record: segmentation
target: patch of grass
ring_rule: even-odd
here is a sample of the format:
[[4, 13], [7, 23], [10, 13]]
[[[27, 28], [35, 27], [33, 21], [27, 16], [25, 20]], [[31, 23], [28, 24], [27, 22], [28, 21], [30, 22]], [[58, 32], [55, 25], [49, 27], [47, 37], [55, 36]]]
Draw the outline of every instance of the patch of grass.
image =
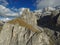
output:
[[40, 32], [40, 31], [36, 29], [30, 24], [29, 24], [22, 19], [21, 18], [17, 18], [15, 19], [14, 19], [10, 21], [6, 22], [12, 24], [19, 24], [19, 25], [29, 29], [34, 32]]

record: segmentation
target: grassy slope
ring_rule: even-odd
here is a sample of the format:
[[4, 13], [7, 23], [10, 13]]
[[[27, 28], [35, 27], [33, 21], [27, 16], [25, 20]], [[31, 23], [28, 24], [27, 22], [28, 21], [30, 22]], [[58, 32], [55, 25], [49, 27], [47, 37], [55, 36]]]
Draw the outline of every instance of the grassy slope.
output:
[[40, 31], [36, 29], [31, 25], [27, 23], [22, 19], [18, 18], [14, 19], [8, 22], [8, 23], [13, 24], [19, 24], [19, 25], [29, 29], [34, 32], [38, 32]]

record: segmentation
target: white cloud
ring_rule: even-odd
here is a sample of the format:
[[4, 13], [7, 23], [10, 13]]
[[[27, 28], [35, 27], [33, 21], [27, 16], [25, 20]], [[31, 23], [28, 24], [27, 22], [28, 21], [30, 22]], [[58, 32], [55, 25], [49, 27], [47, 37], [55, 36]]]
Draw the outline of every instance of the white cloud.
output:
[[0, 15], [7, 16], [18, 16], [18, 13], [15, 12], [10, 10], [11, 9], [4, 7], [6, 6], [0, 5]]
[[8, 4], [7, 0], [0, 0], [0, 4], [4, 5], [4, 6], [8, 5]]
[[[0, 5], [0, 16], [4, 16], [3, 18], [2, 17], [0, 17], [0, 20], [2, 20], [2, 21], [7, 21], [13, 19], [14, 17], [20, 16], [24, 10], [25, 8], [15, 9], [15, 8], [12, 8], [12, 10], [2, 5]], [[17, 12], [13, 11], [13, 10], [16, 10]], [[9, 18], [13, 16], [13, 18]], [[22, 10], [19, 10], [22, 9]], [[10, 16], [10, 17], [7, 16]], [[17, 10], [18, 10], [18, 11]], [[5, 16], [6, 16], [6, 17]], [[5, 17], [5, 18], [4, 18]]]
[[36, 3], [36, 5], [37, 9], [47, 7], [49, 6], [54, 7], [58, 5], [60, 5], [60, 0], [37, 0]]
[[1, 18], [0, 20], [5, 22], [11, 20], [10, 18]]
[[[18, 12], [13, 11], [12, 10], [2, 5], [0, 5], [0, 16], [4, 16], [3, 18], [2, 17], [0, 17], [0, 20], [2, 20], [2, 21], [7, 21], [13, 19], [15, 17], [22, 15], [18, 13], [22, 12], [21, 10], [18, 9], [15, 9], [18, 10]], [[7, 16], [11, 16], [12, 17], [13, 16], [13, 18], [11, 18]], [[13, 8], [14, 9], [14, 8]], [[6, 17], [5, 16], [6, 16]], [[5, 17], [5, 18], [4, 18]]]
[[[4, 16], [18, 16], [18, 13], [16, 13], [12, 11], [8, 8], [4, 7], [6, 6], [0, 5], [0, 17], [1, 15]], [[11, 20], [12, 19], [7, 17], [5, 18], [0, 18], [0, 20], [5, 21]]]

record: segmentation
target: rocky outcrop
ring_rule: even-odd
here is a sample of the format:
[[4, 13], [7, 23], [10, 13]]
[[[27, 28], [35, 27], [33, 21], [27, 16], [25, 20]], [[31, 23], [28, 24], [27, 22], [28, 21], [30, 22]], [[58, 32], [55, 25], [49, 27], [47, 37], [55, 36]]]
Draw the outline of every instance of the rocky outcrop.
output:
[[[41, 27], [42, 32], [38, 33], [37, 33], [30, 31], [24, 27], [19, 26], [18, 24], [14, 25], [12, 25], [7, 23], [5, 24], [4, 24], [3, 28], [0, 34], [0, 45], [44, 45], [45, 44], [50, 45], [49, 39], [50, 40], [49, 38], [43, 30]], [[4, 35], [4, 36], [3, 37], [3, 35]], [[37, 40], [38, 40], [38, 41], [37, 42]]]
[[[55, 18], [57, 15], [60, 15], [58, 13], [56, 13], [57, 15], [52, 14], [52, 15], [45, 15], [45, 16], [40, 17], [40, 19], [37, 21], [38, 18], [36, 16], [35, 13], [29, 11], [29, 9], [26, 9], [23, 11], [23, 14], [21, 15], [22, 16], [17, 18], [17, 19], [11, 20], [11, 21], [7, 22], [5, 24], [3, 24], [2, 28], [0, 33], [0, 45], [60, 45], [60, 30], [59, 30], [60, 28], [59, 28], [60, 26], [58, 26], [60, 24], [59, 22], [60, 22], [59, 18], [60, 19], [60, 16], [59, 16], [56, 19], [57, 22], [56, 23], [54, 23]], [[25, 27], [25, 25], [24, 22], [21, 22], [21, 19], [23, 19], [26, 22], [26, 24], [29, 24], [32, 25], [34, 28], [31, 27], [29, 27], [29, 25], [28, 25], [28, 27]], [[35, 28], [41, 32], [36, 32], [31, 30], [30, 28], [32, 28], [33, 30], [35, 30]], [[21, 25], [23, 25], [22, 27]], [[46, 18], [46, 17], [48, 17]], [[38, 23], [40, 23], [38, 24]], [[20, 21], [19, 21], [20, 20]], [[54, 23], [54, 24], [53, 23]], [[28, 27], [29, 27], [29, 28]]]
[[2, 31], [1, 29], [0, 38], [0, 45], [9, 45], [10, 43], [11, 38], [12, 34], [12, 28], [13, 26], [9, 24], [4, 24]]

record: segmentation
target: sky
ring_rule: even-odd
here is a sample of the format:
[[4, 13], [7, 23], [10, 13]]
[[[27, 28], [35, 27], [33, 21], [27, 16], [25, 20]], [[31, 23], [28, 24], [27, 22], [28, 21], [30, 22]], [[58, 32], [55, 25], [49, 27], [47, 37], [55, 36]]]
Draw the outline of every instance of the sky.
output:
[[[51, 7], [60, 6], [60, 0], [0, 0], [0, 16], [19, 16], [18, 12], [20, 8], [28, 8], [32, 11], [39, 9], [41, 9], [45, 8], [49, 6]], [[0, 17], [0, 19], [4, 20], [5, 18], [4, 19]], [[7, 19], [8, 19], [8, 18], [7, 17]]]
[[34, 5], [34, 3], [37, 1], [35, 0], [7, 0], [8, 4], [9, 2], [8, 7], [13, 8], [13, 7], [16, 8], [23, 8], [21, 7], [30, 8], [31, 10], [35, 10], [36, 8]]
[[52, 7], [60, 6], [60, 0], [36, 0], [36, 4], [35, 2], [36, 6], [36, 8], [39, 9], [45, 8], [49, 6]]
[[[0, 0], [0, 19], [5, 21], [6, 20], [11, 20], [9, 19], [14, 18], [12, 17], [11, 16], [15, 16], [15, 17], [19, 15], [18, 12], [19, 9], [22, 8], [29, 8], [31, 10], [35, 10], [36, 8], [34, 5], [34, 4], [36, 0]], [[5, 16], [10, 16], [10, 17], [7, 17]], [[5, 18], [3, 17], [4, 15], [5, 17]]]

